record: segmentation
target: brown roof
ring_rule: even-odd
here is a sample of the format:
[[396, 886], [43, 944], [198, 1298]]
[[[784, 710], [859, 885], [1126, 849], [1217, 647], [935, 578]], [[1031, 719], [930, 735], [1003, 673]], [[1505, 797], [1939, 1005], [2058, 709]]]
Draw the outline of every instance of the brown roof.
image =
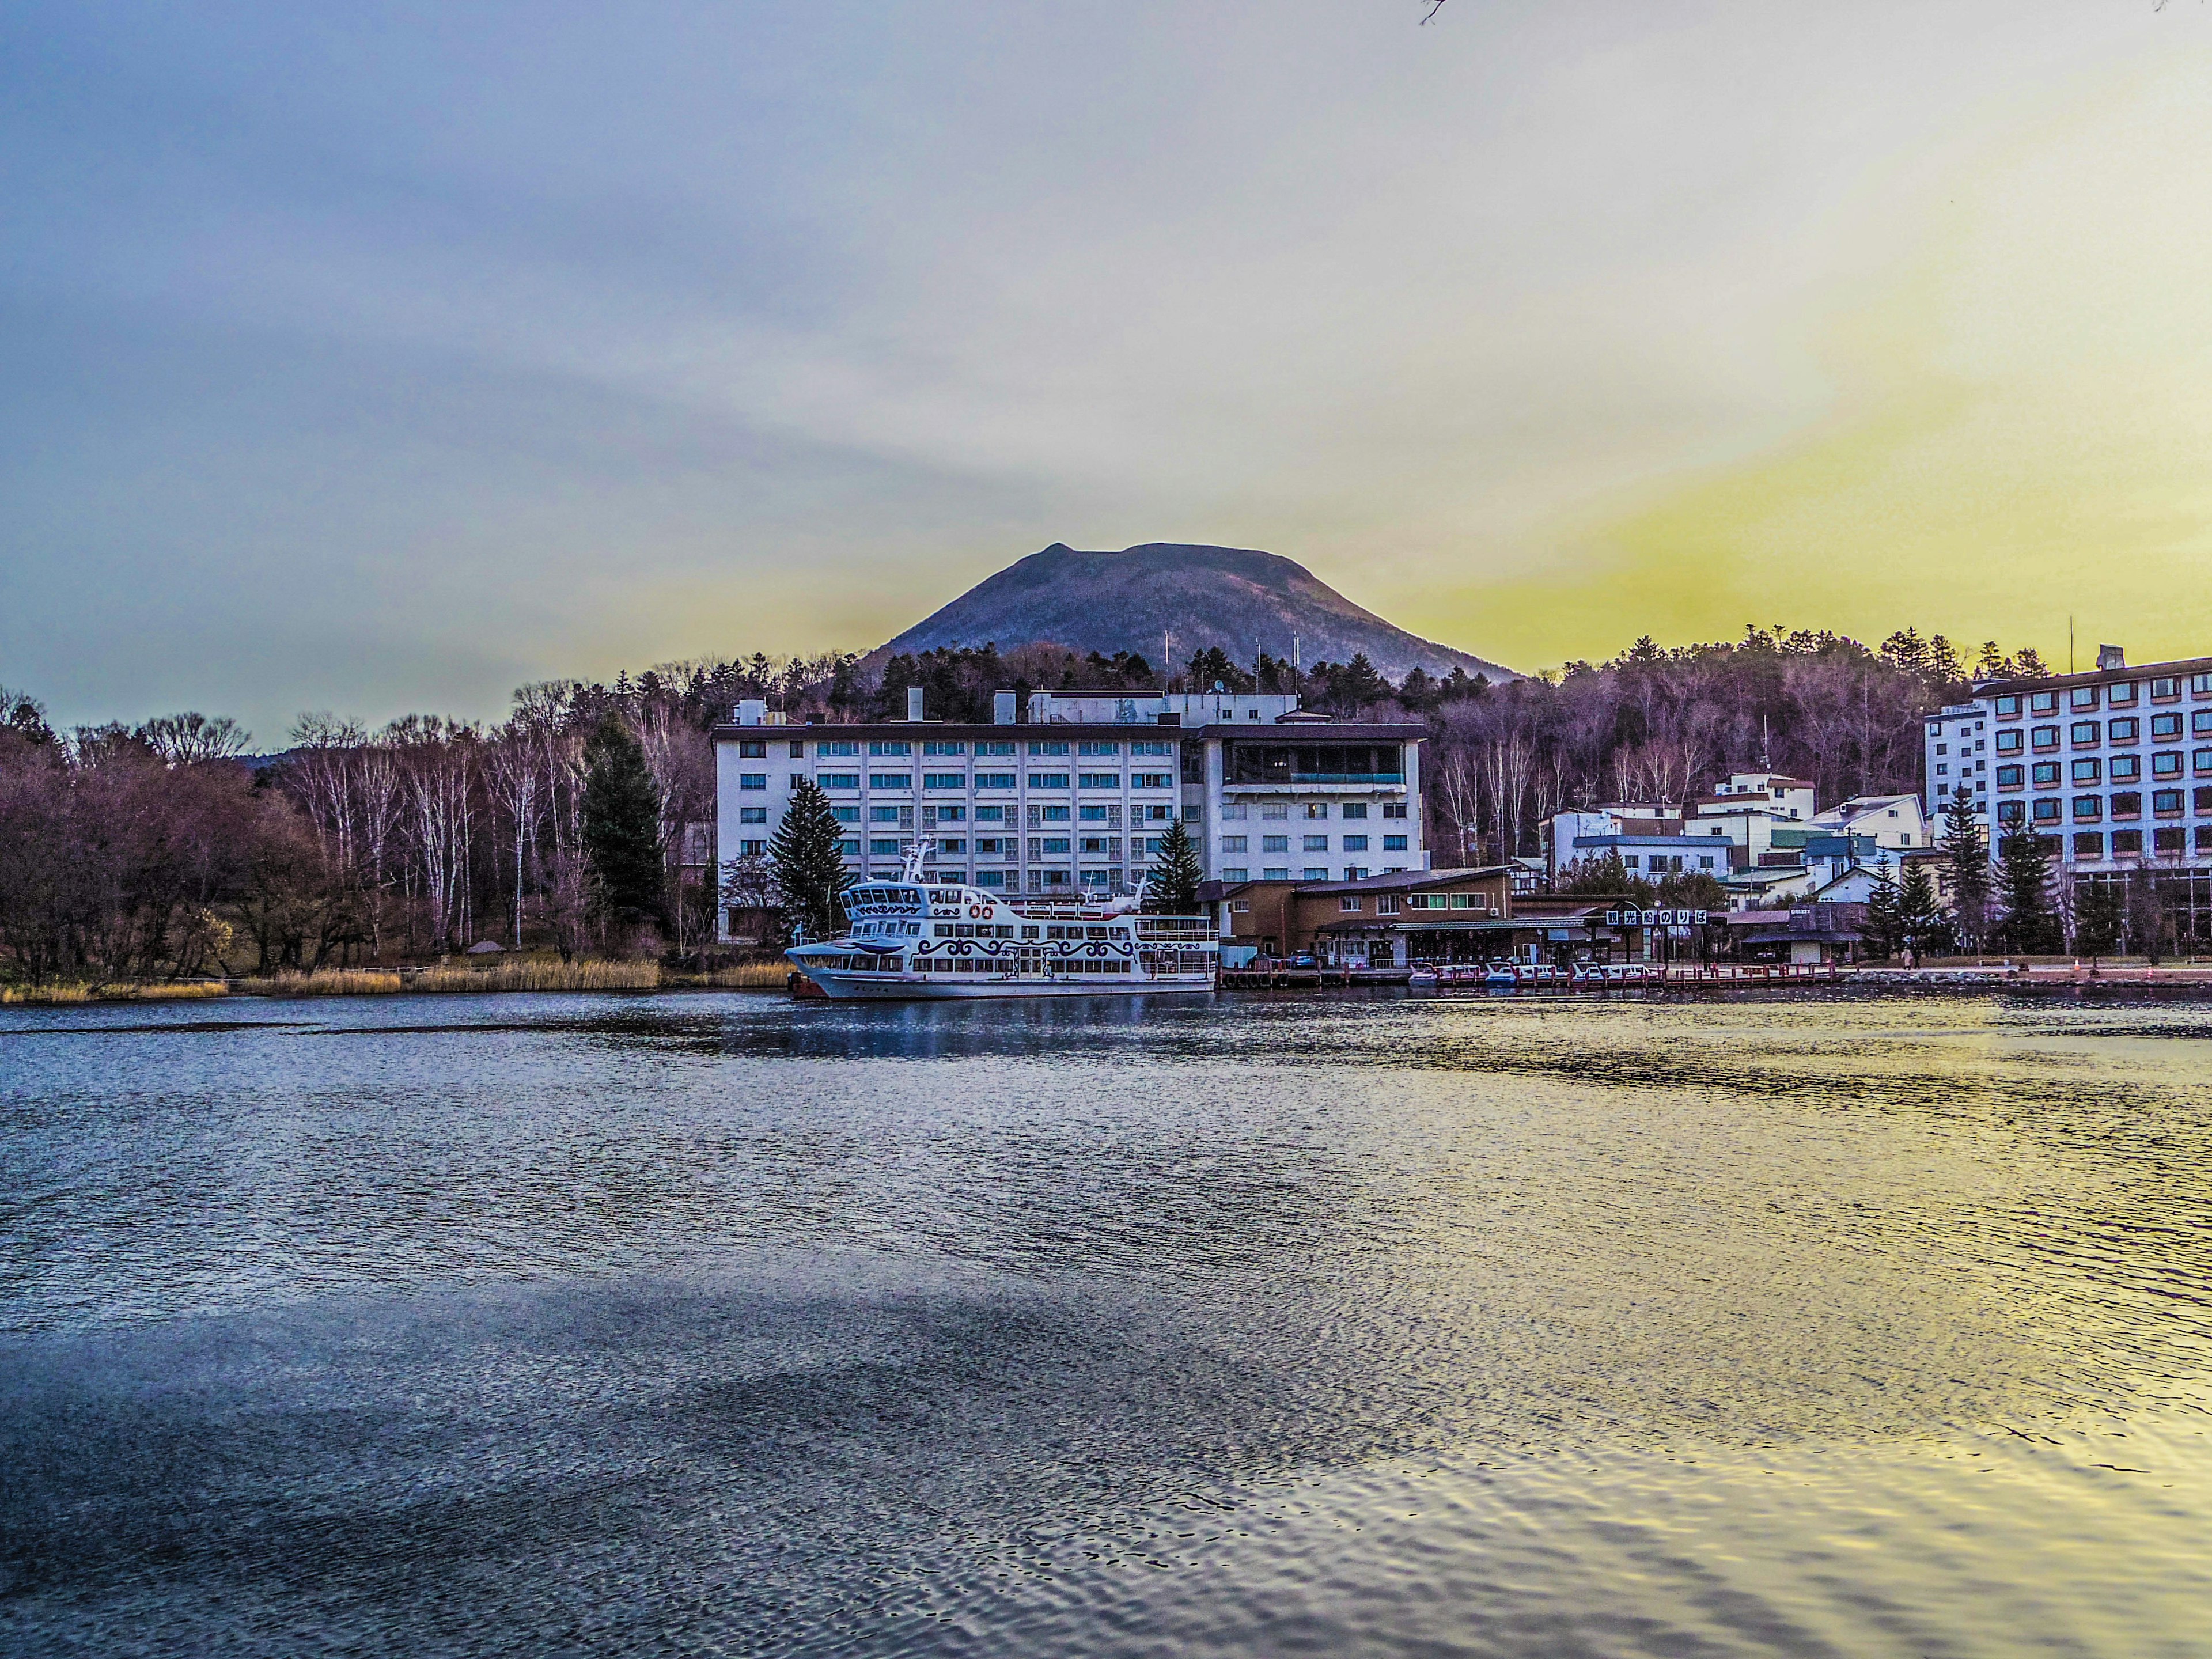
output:
[[2097, 684], [2135, 678], [2183, 677], [2212, 671], [2212, 656], [2130, 666], [2115, 670], [2095, 670], [2040, 678], [1991, 680], [1974, 683], [1973, 694], [1977, 698], [1985, 695], [2064, 688], [2085, 684]]
[[1321, 740], [1418, 742], [1426, 737], [1428, 729], [1425, 724], [1412, 722], [1401, 723], [1304, 720], [1291, 723], [1217, 721], [1179, 729], [1205, 737], [1226, 738], [1241, 736], [1262, 738], [1279, 745], [1293, 746]]
[[1300, 894], [1327, 895], [1354, 893], [1406, 891], [1510, 874], [1514, 866], [1504, 864], [1487, 866], [1459, 868], [1437, 871], [1405, 871], [1345, 881], [1291, 884]]

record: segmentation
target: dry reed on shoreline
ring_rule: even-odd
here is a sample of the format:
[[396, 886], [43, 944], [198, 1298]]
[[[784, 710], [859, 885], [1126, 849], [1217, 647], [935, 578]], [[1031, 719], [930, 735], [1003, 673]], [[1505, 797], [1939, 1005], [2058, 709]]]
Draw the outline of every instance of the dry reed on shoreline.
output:
[[148, 981], [118, 985], [103, 985], [94, 988], [96, 1000], [106, 1001], [161, 1001], [206, 1000], [227, 996], [228, 988], [222, 981]]
[[239, 981], [234, 988], [240, 994], [279, 997], [394, 994], [404, 988], [402, 977], [397, 971], [343, 969], [278, 974], [271, 977]]
[[697, 974], [678, 974], [674, 982], [684, 987], [744, 989], [784, 989], [789, 984], [790, 964], [780, 961], [741, 963]]
[[0, 1004], [29, 1006], [77, 1005], [95, 1002], [130, 1002], [196, 1000], [222, 997], [228, 989], [220, 981], [184, 981], [25, 986], [0, 988]]
[[555, 960], [502, 961], [485, 969], [452, 967], [427, 969], [414, 977], [409, 989], [438, 993], [511, 991], [539, 992], [654, 989], [663, 984], [660, 965], [655, 961]]
[[84, 1003], [92, 1000], [93, 987], [81, 984], [50, 984], [0, 988], [0, 1004], [33, 1006]]

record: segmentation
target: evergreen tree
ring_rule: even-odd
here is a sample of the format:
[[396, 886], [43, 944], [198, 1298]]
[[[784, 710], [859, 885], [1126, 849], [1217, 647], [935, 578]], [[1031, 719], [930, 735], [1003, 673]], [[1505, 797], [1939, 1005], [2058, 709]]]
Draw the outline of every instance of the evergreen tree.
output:
[[1254, 678], [1227, 655], [1221, 647], [1218, 645], [1194, 652], [1185, 669], [1188, 690], [1200, 693], [1208, 692], [1218, 684], [1229, 692], [1241, 694], [1251, 691], [1255, 686]]
[[1171, 822], [1154, 857], [1146, 896], [1145, 910], [1154, 915], [1188, 915], [1200, 914], [1199, 887], [1204, 878], [1198, 847], [1180, 818]]
[[2083, 881], [2076, 889], [2074, 909], [2075, 952], [2093, 958], [2115, 954], [2119, 951], [2127, 918], [2126, 903], [2118, 884], [2100, 881]]
[[1952, 887], [1954, 922], [1962, 947], [1979, 950], [1986, 930], [1990, 888], [1988, 843], [1966, 787], [1961, 784], [1946, 803], [1943, 810], [1944, 832], [1941, 844], [1947, 856]]
[[1903, 881], [1898, 885], [1898, 913], [1902, 940], [1915, 967], [1919, 965], [1923, 951], [1939, 945], [1943, 929], [1942, 906], [1931, 873], [1925, 860], [1915, 860], [1907, 864]]
[[586, 781], [580, 806], [582, 842], [594, 884], [596, 902], [604, 913], [618, 921], [633, 924], [660, 917], [664, 909], [664, 866], [661, 849], [659, 797], [641, 746], [618, 717], [611, 712], [603, 718], [585, 744]]
[[812, 781], [802, 779], [794, 783], [791, 802], [768, 850], [787, 927], [803, 929], [809, 939], [818, 940], [836, 937], [845, 927], [841, 894], [850, 880], [837, 844], [844, 833], [825, 794]]
[[1999, 843], [1998, 884], [2008, 912], [2004, 927], [2008, 948], [2029, 955], [2055, 949], [2057, 929], [2047, 892], [2054, 844], [2022, 823], [2014, 825]]
[[1902, 898], [1891, 864], [1886, 858], [1876, 867], [1875, 884], [1869, 901], [1864, 939], [1870, 952], [1879, 959], [1886, 961], [1895, 954], [1904, 939]]
[[[1331, 708], [1347, 715], [1393, 696], [1394, 687], [1372, 665], [1363, 653], [1355, 653], [1348, 663], [1328, 670], [1327, 701]], [[1316, 665], [1317, 677], [1325, 665]]]
[[1619, 851], [1609, 848], [1601, 855], [1592, 854], [1573, 860], [1560, 872], [1559, 891], [1574, 896], [1625, 897], [1639, 908], [1655, 902], [1657, 890], [1651, 884], [1628, 872]]
[[1702, 870], [1694, 872], [1669, 872], [1657, 884], [1655, 894], [1659, 906], [1719, 911], [1729, 908], [1730, 896], [1725, 886], [1711, 873]]

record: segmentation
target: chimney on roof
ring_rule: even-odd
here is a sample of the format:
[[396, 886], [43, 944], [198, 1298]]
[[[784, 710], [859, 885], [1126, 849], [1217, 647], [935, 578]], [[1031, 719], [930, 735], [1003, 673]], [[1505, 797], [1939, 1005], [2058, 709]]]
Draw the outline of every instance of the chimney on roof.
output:
[[2116, 645], [2100, 644], [2097, 661], [2099, 672], [2123, 671], [2126, 666], [2124, 647]]
[[924, 718], [924, 693], [922, 688], [915, 686], [908, 688], [907, 697], [907, 718], [909, 722], [921, 722]]

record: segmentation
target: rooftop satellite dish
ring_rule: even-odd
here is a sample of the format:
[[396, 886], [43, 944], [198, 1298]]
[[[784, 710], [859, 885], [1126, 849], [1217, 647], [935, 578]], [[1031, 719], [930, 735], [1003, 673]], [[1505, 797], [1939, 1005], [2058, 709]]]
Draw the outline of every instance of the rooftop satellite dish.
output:
[[1217, 694], [1222, 694], [1225, 692], [1225, 684], [1220, 680], [1217, 679], [1214, 683], [1212, 688], [1213, 692]]

